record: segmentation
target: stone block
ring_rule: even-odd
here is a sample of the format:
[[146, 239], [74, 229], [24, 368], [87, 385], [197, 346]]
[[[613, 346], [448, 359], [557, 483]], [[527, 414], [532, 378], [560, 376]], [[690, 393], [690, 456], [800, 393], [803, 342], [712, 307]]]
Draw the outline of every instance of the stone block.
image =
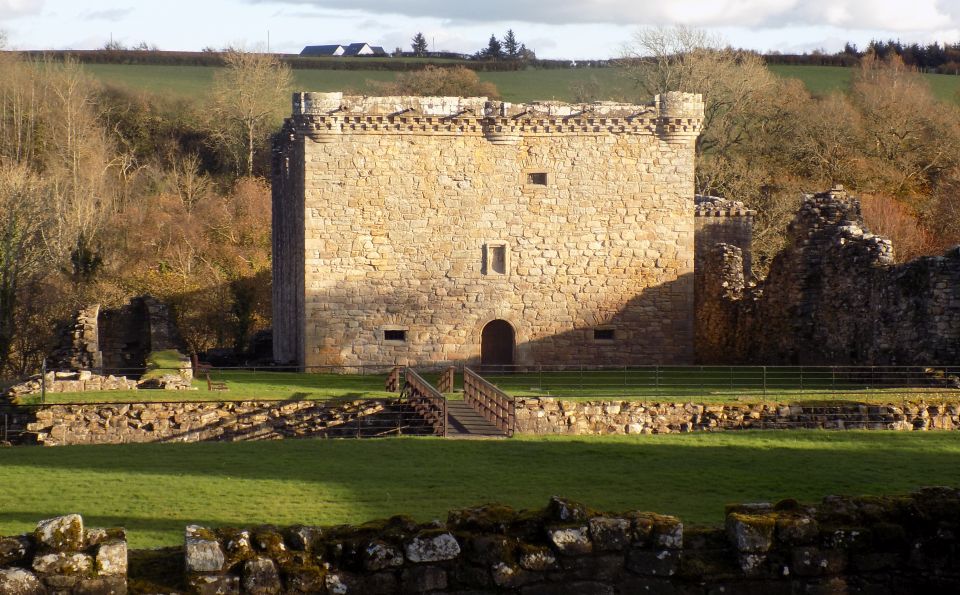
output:
[[186, 528], [185, 535], [185, 568], [188, 573], [203, 572], [220, 572], [223, 568], [226, 558], [220, 544], [216, 539], [212, 531], [196, 525], [191, 525]]
[[272, 559], [264, 557], [257, 557], [245, 562], [243, 566], [242, 582], [243, 592], [252, 595], [275, 595], [280, 593], [283, 589], [278, 571]]
[[405, 545], [405, 555], [408, 560], [415, 563], [435, 562], [454, 559], [459, 555], [461, 550], [459, 544], [451, 533], [442, 533], [437, 535], [427, 535], [415, 537]]
[[95, 559], [96, 569], [97, 573], [102, 576], [121, 576], [126, 577], [128, 568], [128, 558], [127, 545], [126, 541], [117, 540], [101, 543], [97, 548]]
[[34, 532], [34, 538], [40, 547], [59, 552], [76, 551], [84, 548], [85, 542], [83, 519], [77, 513], [41, 521]]
[[448, 585], [448, 577], [446, 571], [439, 567], [426, 565], [424, 566], [417, 566], [408, 568], [403, 571], [401, 578], [401, 587], [403, 593], [417, 594], [432, 591], [446, 589]]
[[576, 526], [572, 527], [556, 527], [547, 529], [547, 535], [550, 542], [560, 554], [569, 556], [574, 555], [590, 554], [593, 550], [593, 545], [589, 537], [589, 530], [587, 526]]
[[0, 568], [0, 593], [7, 595], [44, 595], [47, 591], [37, 576], [27, 570], [19, 568]]
[[682, 552], [675, 550], [643, 550], [636, 549], [626, 552], [626, 568], [633, 573], [645, 576], [651, 576], [668, 577], [677, 574], [682, 558]]

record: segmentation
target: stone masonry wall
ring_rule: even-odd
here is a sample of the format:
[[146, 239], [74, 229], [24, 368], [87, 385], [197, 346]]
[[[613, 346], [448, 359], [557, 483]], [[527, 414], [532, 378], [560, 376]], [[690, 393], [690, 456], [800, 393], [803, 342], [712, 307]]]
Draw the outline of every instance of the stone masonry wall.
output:
[[[25, 426], [39, 444], [49, 446], [85, 444], [112, 444], [158, 442], [234, 441], [311, 437], [366, 436], [389, 433], [401, 420], [408, 426], [413, 416], [407, 415], [402, 407], [388, 400], [360, 399], [354, 400], [302, 401], [184, 402], [49, 405], [32, 408], [34, 421]], [[417, 433], [417, 429], [409, 429], [404, 433]], [[422, 433], [429, 434], [430, 430], [424, 426]]]
[[917, 365], [952, 365], [960, 361], [960, 246], [939, 257], [924, 257], [902, 264], [893, 264], [893, 247], [889, 241], [871, 234], [863, 228], [858, 201], [839, 188], [807, 198], [790, 226], [788, 247], [772, 261], [768, 278], [755, 287], [747, 287], [736, 273], [742, 257], [734, 246], [712, 250], [706, 269], [705, 291], [700, 299], [708, 323], [698, 334], [698, 358], [704, 363]]
[[899, 430], [903, 431], [960, 430], [960, 391], [953, 390], [939, 395], [930, 394], [927, 401], [880, 404], [829, 404], [807, 405], [794, 403], [738, 404], [710, 404], [601, 400], [591, 401], [550, 398], [516, 398], [516, 432], [532, 434], [606, 435], [611, 434], [657, 434], [681, 432], [757, 429]]
[[220, 529], [189, 526], [185, 534], [185, 565], [188, 583], [194, 593], [324, 593], [328, 594], [473, 593], [524, 595], [606, 595], [642, 593], [700, 595], [727, 593], [946, 593], [960, 590], [960, 489], [928, 488], [907, 496], [849, 498], [830, 496], [814, 507], [787, 500], [775, 504], [728, 505], [724, 528], [688, 528], [676, 517], [644, 512], [600, 513], [574, 502], [554, 497], [543, 511], [516, 511], [500, 504], [452, 511], [446, 520], [421, 525], [403, 516], [355, 527], [315, 527]]
[[0, 592], [4, 595], [39, 595], [43, 594], [82, 595], [125, 595], [127, 591], [128, 552], [124, 529], [100, 529], [85, 527], [81, 515], [71, 514], [39, 522], [34, 533], [11, 537], [0, 536]]
[[[504, 319], [515, 329], [515, 363], [692, 363], [693, 325], [693, 143], [700, 129], [703, 102], [695, 95], [666, 94], [652, 105], [539, 103], [515, 105], [478, 98], [349, 97], [336, 93], [295, 94], [294, 111], [275, 147], [274, 198], [276, 255], [280, 258], [274, 284], [278, 359], [297, 358], [306, 365], [353, 366], [369, 362], [431, 364], [479, 360], [482, 328], [492, 320]], [[613, 328], [613, 340], [593, 341], [595, 327]], [[406, 331], [406, 341], [386, 341], [385, 331]], [[303, 216], [304, 250], [298, 250], [299, 218]]]

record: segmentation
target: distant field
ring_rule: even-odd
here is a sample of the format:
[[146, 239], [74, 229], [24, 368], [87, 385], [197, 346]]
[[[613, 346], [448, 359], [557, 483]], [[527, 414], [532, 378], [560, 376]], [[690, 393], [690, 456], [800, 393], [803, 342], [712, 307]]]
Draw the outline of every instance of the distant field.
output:
[[960, 485], [960, 440], [955, 432], [907, 433], [867, 432], [760, 431], [655, 436], [520, 438], [493, 441], [428, 439], [296, 440], [268, 442], [0, 448], [0, 536], [32, 530], [38, 520], [70, 512], [82, 513], [90, 526], [126, 526], [133, 548], [182, 544], [184, 526], [193, 522], [216, 526], [302, 523], [326, 525], [361, 522], [406, 513], [421, 521], [446, 518], [448, 509], [496, 501], [522, 508], [541, 508], [551, 495], [564, 495], [605, 511], [642, 510], [679, 515], [688, 524], [721, 524], [725, 503], [771, 501], [789, 497], [812, 503], [829, 494], [899, 494], [927, 485]]
[[[642, 99], [616, 68], [583, 68], [579, 69], [553, 69], [479, 73], [480, 77], [496, 84], [505, 100], [515, 102], [552, 99], [566, 101], [581, 99]], [[87, 64], [86, 68], [105, 83], [181, 99], [193, 99], [207, 95], [217, 67], [192, 66]], [[371, 81], [389, 81], [395, 79], [396, 73], [381, 71], [315, 70], [294, 70], [295, 88], [307, 91], [342, 91], [360, 93], [376, 93]], [[823, 94], [848, 88], [853, 69], [835, 67], [774, 65], [770, 68], [780, 76], [800, 78], [814, 94]], [[935, 94], [943, 100], [960, 102], [960, 76], [926, 74], [926, 78]]]

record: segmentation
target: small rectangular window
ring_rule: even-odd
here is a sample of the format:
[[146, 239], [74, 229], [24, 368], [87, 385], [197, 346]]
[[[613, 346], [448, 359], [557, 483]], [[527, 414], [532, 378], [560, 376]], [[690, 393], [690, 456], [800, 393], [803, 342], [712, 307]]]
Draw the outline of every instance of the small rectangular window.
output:
[[490, 264], [493, 272], [499, 274], [506, 274], [506, 246], [502, 245], [498, 246], [491, 246], [490, 253], [491, 262]]
[[392, 341], [405, 342], [407, 339], [407, 330], [384, 330], [384, 341]]
[[510, 273], [510, 260], [509, 247], [505, 241], [491, 241], [483, 245], [483, 251], [482, 272], [486, 275], [506, 275]]
[[548, 176], [546, 172], [527, 172], [527, 184], [534, 185], [541, 185], [546, 186], [548, 183]]
[[613, 341], [615, 338], [615, 333], [614, 329], [610, 328], [597, 328], [593, 330], [593, 339], [596, 341]]

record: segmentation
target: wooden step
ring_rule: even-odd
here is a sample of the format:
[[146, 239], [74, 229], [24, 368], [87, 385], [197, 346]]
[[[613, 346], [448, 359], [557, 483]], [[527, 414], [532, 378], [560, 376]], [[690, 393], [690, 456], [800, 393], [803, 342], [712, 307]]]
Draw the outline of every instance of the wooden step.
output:
[[504, 433], [463, 401], [453, 401], [447, 400], [447, 412], [448, 424], [447, 433], [448, 437], [504, 437]]

